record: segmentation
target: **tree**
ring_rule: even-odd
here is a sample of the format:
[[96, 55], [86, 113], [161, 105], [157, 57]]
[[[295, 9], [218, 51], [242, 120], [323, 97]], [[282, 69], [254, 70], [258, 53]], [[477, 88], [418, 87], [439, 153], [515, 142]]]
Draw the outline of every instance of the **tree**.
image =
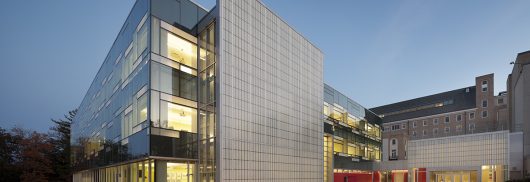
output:
[[72, 174], [70, 162], [70, 153], [71, 149], [70, 142], [71, 124], [77, 112], [77, 108], [76, 110], [69, 111], [67, 115], [65, 115], [63, 119], [56, 120], [52, 118], [52, 122], [56, 125], [50, 128], [51, 132], [50, 134], [50, 141], [53, 146], [51, 157], [54, 162], [53, 169], [53, 173], [51, 176], [50, 181], [72, 181]]
[[2, 128], [0, 128], [0, 172], [0, 179], [7, 181], [20, 181], [19, 177], [21, 173], [19, 167], [15, 166], [15, 162], [16, 162], [14, 157], [15, 151], [17, 151], [18, 146], [14, 144], [14, 138], [11, 133]]
[[18, 142], [19, 148], [18, 153], [16, 153], [18, 161], [19, 161], [18, 165], [21, 169], [20, 181], [25, 182], [44, 182], [49, 181], [49, 176], [53, 173], [52, 166], [53, 163], [50, 157], [53, 147], [51, 143], [48, 135], [40, 133], [33, 131], [25, 131], [21, 129], [15, 129], [14, 132], [17, 136], [22, 136]]

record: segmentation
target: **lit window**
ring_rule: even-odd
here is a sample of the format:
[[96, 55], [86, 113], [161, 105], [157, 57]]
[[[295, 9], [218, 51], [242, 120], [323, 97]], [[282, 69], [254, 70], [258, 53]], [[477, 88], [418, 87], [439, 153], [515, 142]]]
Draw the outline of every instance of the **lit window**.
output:
[[164, 101], [161, 101], [160, 113], [161, 121], [160, 126], [163, 128], [194, 133], [198, 132], [197, 131], [197, 113], [196, 109], [184, 106], [179, 105]]
[[[167, 162], [167, 166], [165, 170], [166, 174], [166, 181], [193, 181], [194, 176], [193, 173], [194, 169], [194, 165], [193, 164], [179, 163], [175, 163]], [[160, 161], [156, 163], [160, 163], [162, 164], [166, 162], [160, 162]], [[157, 169], [158, 167], [160, 165], [157, 165]]]
[[343, 145], [344, 145], [342, 140], [340, 139], [334, 139], [334, 152], [337, 153], [343, 153]]
[[329, 107], [326, 103], [324, 106], [324, 111], [323, 112], [325, 116], [329, 116], [330, 113], [329, 108]]
[[161, 50], [161, 54], [166, 57], [178, 62], [184, 64], [193, 68], [197, 68], [197, 46], [194, 44], [167, 31], [162, 29], [161, 44], [162, 45]]

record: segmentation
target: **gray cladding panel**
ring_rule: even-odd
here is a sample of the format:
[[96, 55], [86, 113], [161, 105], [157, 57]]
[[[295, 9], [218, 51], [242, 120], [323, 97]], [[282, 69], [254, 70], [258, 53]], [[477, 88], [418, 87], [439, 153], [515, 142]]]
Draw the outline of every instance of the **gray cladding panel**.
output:
[[220, 143], [218, 173], [220, 181], [323, 181], [323, 124], [322, 120], [323, 90], [323, 57], [322, 53], [261, 3], [255, 0], [218, 0], [219, 14], [218, 22], [219, 28], [219, 117], [219, 133]]

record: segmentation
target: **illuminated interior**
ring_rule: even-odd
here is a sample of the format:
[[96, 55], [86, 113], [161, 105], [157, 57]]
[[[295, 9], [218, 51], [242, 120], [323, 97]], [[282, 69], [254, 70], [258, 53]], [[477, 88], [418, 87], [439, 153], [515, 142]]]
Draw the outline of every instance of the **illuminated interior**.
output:
[[166, 114], [162, 121], [162, 126], [166, 128], [180, 131], [184, 131], [194, 133], [198, 132], [197, 131], [196, 124], [197, 126], [197, 113], [196, 109], [171, 103], [169, 102], [165, 102], [167, 103], [166, 108], [167, 106], [167, 115], [166, 113], [162, 113], [162, 114]]
[[184, 182], [193, 181], [193, 176], [194, 166], [193, 164], [181, 163], [172, 163], [168, 162], [167, 165], [167, 182]]
[[169, 32], [167, 32], [167, 57], [183, 64], [196, 68], [197, 53], [197, 49], [196, 45], [181, 38]]
[[477, 172], [475, 171], [434, 171], [430, 173], [430, 180], [428, 181], [435, 182], [445, 182], [449, 181], [460, 182], [472, 182], [477, 181]]
[[334, 153], [343, 153], [343, 141], [340, 139], [335, 138], [334, 141]]

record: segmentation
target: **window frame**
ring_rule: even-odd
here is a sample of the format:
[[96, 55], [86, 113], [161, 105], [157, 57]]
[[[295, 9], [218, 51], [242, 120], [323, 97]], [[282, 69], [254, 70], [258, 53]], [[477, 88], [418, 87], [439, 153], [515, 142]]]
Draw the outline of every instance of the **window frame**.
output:
[[489, 115], [488, 111], [487, 110], [483, 110], [481, 113], [481, 117], [483, 118], [487, 118]]

